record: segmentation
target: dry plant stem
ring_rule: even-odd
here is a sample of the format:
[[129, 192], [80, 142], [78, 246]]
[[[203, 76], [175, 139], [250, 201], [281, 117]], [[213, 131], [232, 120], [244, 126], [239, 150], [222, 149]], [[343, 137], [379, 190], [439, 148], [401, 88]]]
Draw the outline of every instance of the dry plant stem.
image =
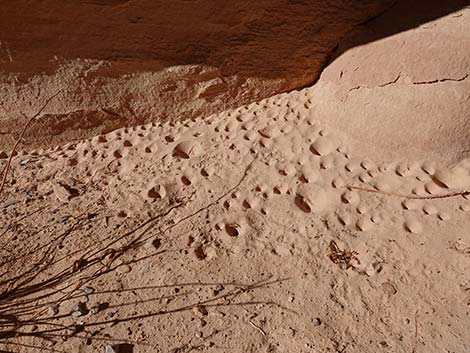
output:
[[419, 196], [400, 194], [399, 193], [385, 192], [369, 188], [365, 188], [356, 186], [348, 186], [345, 188], [361, 191], [373, 193], [378, 193], [383, 195], [392, 196], [409, 199], [440, 199], [453, 197], [458, 196], [465, 196], [470, 194], [470, 191], [460, 191], [441, 195]]
[[418, 341], [418, 320], [417, 322], [418, 316], [418, 309], [415, 313], [415, 329], [414, 346], [412, 352], [412, 353], [416, 353]]
[[257, 330], [264, 336], [266, 336], [266, 332], [260, 327], [255, 324], [251, 321], [249, 319], [248, 323]]
[[54, 96], [49, 97], [45, 103], [34, 116], [29, 119], [25, 125], [11, 152], [7, 163], [2, 172], [2, 182], [0, 186], [0, 194], [2, 193], [4, 186], [6, 182], [6, 178], [10, 167], [13, 156], [16, 151], [16, 150], [24, 136], [29, 126], [32, 122], [38, 118], [38, 117], [47, 106], [50, 102], [53, 99], [62, 91], [60, 90], [53, 95]]

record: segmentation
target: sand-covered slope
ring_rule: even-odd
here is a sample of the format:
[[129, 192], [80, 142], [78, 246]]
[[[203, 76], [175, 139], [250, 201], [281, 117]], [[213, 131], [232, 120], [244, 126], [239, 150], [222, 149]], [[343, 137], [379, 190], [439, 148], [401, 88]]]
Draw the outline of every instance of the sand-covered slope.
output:
[[[381, 40], [381, 27], [404, 11], [399, 5], [343, 39], [335, 57], [315, 86], [277, 95], [222, 112], [129, 127], [50, 147], [44, 140], [35, 151], [28, 145], [31, 135], [45, 136], [38, 129], [46, 115], [33, 122], [18, 154], [12, 158], [0, 197], [0, 349], [9, 352], [85, 352], [124, 353], [185, 352], [406, 353], [470, 352], [470, 170], [468, 114], [468, 30], [470, 23], [468, 7], [410, 31]], [[0, 152], [0, 171], [7, 167], [8, 150]], [[57, 109], [65, 98], [59, 94], [47, 109]], [[31, 107], [32, 115], [46, 100], [39, 98]]]
[[470, 202], [470, 161], [464, 161], [450, 169], [431, 160], [404, 163], [358, 158], [353, 148], [341, 138], [344, 133], [319, 122], [312, 113], [308, 90], [282, 95], [218, 115], [172, 124], [151, 124], [115, 132], [35, 154], [15, 157], [1, 207], [3, 288], [1, 307], [3, 346], [16, 352], [31, 352], [37, 346], [61, 351], [104, 352], [107, 345], [125, 344], [136, 352], [188, 352], [196, 350], [219, 352], [468, 352], [470, 239], [468, 235]]

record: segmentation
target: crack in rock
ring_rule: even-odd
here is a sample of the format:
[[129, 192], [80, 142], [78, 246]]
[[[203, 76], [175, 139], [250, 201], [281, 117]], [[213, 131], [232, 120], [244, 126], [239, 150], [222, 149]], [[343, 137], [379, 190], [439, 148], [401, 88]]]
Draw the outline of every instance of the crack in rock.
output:
[[362, 89], [369, 89], [380, 88], [393, 84], [397, 83], [401, 77], [401, 74], [399, 74], [394, 80], [375, 86], [363, 86], [359, 85], [351, 88], [348, 90], [348, 94], [352, 91]]
[[[466, 73], [463, 77], [459, 78], [446, 78], [438, 79], [427, 81], [415, 81], [411, 82], [411, 84], [416, 85], [424, 85], [437, 83], [448, 82], [461, 82], [465, 80], [470, 77], [470, 75]], [[347, 91], [349, 92], [361, 89], [372, 89], [386, 87], [386, 86], [394, 84], [398, 82], [402, 76], [400, 73], [394, 80], [375, 86], [365, 86], [359, 85], [351, 88]]]
[[424, 85], [437, 83], [446, 82], [461, 82], [465, 80], [469, 77], [469, 74], [465, 74], [463, 77], [459, 78], [449, 78], [437, 79], [429, 81], [421, 81], [413, 82], [414, 85]]
[[[352, 91], [355, 91], [361, 89], [374, 89], [381, 88], [398, 83], [403, 76], [402, 74], [398, 74], [394, 80], [380, 84], [376, 86], [363, 86], [361, 85], [355, 86], [349, 89], [345, 97], [342, 102], [346, 101]], [[469, 74], [465, 74], [465, 75], [459, 78], [446, 78], [438, 79], [427, 81], [413, 81], [409, 84], [416, 85], [428, 85], [437, 83], [452, 82], [461, 82], [469, 78], [470, 76]]]

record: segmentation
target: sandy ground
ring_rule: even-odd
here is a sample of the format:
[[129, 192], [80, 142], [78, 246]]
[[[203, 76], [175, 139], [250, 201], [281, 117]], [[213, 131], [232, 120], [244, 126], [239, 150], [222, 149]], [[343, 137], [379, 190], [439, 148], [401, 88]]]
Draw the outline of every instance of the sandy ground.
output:
[[[117, 130], [64, 145], [21, 151], [12, 161], [0, 203], [1, 281], [0, 321], [1, 349], [7, 352], [206, 352], [465, 353], [470, 351], [470, 162], [468, 151], [468, 115], [455, 119], [469, 103], [468, 79], [459, 76], [469, 64], [461, 48], [469, 44], [461, 28], [468, 28], [469, 9], [436, 21], [431, 37], [444, 33], [463, 40], [455, 49], [454, 80], [434, 75], [440, 60], [427, 66], [439, 82], [415, 85], [425, 73], [405, 71], [411, 64], [399, 68], [401, 79], [382, 88], [357, 82], [354, 59], [366, 65], [401, 39], [415, 45], [425, 35], [420, 28], [344, 52], [326, 69], [316, 86], [278, 95], [220, 113], [178, 121], [156, 122]], [[411, 108], [427, 97], [440, 106], [451, 96], [459, 98], [459, 108], [428, 119], [447, 128], [413, 130], [426, 113]], [[386, 129], [377, 129], [368, 106], [394, 96], [397, 116], [408, 110], [413, 119], [403, 119]], [[432, 150], [431, 135], [444, 143]], [[350, 121], [337, 118], [352, 108]], [[7, 165], [6, 154], [2, 154], [0, 167]], [[345, 102], [343, 93], [349, 90], [354, 88]], [[334, 73], [343, 71], [343, 81]]]

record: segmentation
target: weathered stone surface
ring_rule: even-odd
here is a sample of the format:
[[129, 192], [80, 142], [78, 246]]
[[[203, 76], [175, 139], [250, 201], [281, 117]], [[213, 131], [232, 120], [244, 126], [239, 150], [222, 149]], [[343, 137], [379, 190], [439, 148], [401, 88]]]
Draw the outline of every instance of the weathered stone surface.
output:
[[[425, 14], [437, 2], [412, 2], [401, 2], [379, 18], [357, 29], [342, 41], [335, 58], [322, 74], [318, 83], [309, 90], [315, 119], [340, 127], [348, 137], [348, 143], [354, 145], [354, 150], [368, 156], [393, 159], [434, 159], [446, 162], [454, 162], [469, 156], [470, 146], [470, 128], [469, 122], [470, 100], [470, 37], [468, 33], [470, 10], [465, 8], [414, 28], [377, 41], [377, 37], [385, 37], [389, 30], [410, 20], [410, 13], [419, 14], [418, 8]], [[455, 5], [459, 1], [450, 1]]]
[[31, 145], [52, 144], [74, 138], [84, 138], [122, 126], [169, 119], [177, 120], [220, 111], [310, 84], [317, 78], [330, 53], [340, 38], [355, 25], [377, 14], [391, 4], [393, 0], [348, 1], [344, 0], [312, 1], [266, 0], [254, 2], [245, 0], [231, 2], [209, 1], [132, 1], [90, 0], [68, 1], [47, 0], [38, 2], [20, 0], [3, 4], [0, 16], [0, 83], [2, 98], [0, 109], [0, 145], [10, 146], [18, 135], [18, 127], [24, 120], [21, 114], [32, 116], [49, 96], [62, 89], [60, 96], [49, 105], [41, 122], [28, 132], [25, 140]]

